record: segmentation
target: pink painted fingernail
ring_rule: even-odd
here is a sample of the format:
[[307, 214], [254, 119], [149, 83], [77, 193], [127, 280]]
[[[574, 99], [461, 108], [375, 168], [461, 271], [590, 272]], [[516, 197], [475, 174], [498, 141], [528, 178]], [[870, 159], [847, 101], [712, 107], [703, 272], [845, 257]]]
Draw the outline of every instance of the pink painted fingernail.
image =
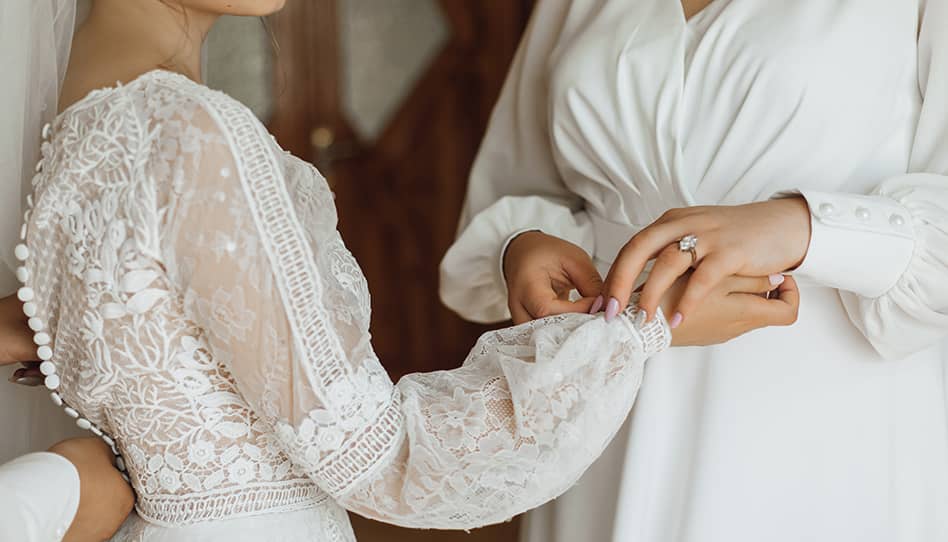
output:
[[785, 278], [783, 274], [775, 273], [777, 274], [772, 274], [768, 276], [771, 286], [778, 286], [784, 282]]
[[604, 299], [602, 295], [599, 295], [595, 300], [588, 314], [594, 314], [598, 313], [601, 309], [604, 302]]
[[669, 323], [669, 328], [673, 329], [677, 328], [683, 321], [683, 316], [680, 312], [676, 312]]
[[619, 311], [619, 304], [618, 300], [613, 297], [611, 297], [608, 302], [606, 307], [605, 314], [605, 318], [607, 322], [609, 322], [616, 317]]

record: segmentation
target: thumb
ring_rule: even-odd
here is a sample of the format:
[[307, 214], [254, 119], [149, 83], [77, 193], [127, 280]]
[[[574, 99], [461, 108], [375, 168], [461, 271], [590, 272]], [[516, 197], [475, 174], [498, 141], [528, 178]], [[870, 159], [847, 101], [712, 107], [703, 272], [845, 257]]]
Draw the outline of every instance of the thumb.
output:
[[603, 289], [603, 280], [589, 255], [580, 249], [576, 255], [566, 259], [562, 262], [563, 270], [567, 275], [572, 284], [584, 298], [595, 298], [601, 294]]

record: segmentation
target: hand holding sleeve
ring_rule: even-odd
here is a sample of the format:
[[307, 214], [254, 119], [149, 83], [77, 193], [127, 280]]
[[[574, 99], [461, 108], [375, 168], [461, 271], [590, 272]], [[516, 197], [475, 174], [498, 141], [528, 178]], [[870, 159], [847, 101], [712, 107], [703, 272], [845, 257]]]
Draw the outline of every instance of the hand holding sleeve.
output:
[[182, 272], [175, 278], [216, 359], [224, 361], [243, 394], [294, 464], [341, 504], [362, 515], [410, 527], [470, 528], [504, 520], [559, 495], [577, 480], [619, 429], [634, 401], [647, 356], [668, 346], [671, 337], [662, 317], [638, 328], [628, 314], [608, 324], [600, 317], [571, 313], [484, 335], [459, 369], [409, 376], [393, 385], [370, 345], [368, 291], [360, 271], [337, 234], [331, 192], [315, 171], [292, 160], [281, 166], [262, 128], [252, 143], [271, 149], [262, 155], [232, 138], [224, 126], [215, 132], [212, 118], [192, 121], [208, 123], [203, 151], [186, 179], [180, 180], [164, 243]]

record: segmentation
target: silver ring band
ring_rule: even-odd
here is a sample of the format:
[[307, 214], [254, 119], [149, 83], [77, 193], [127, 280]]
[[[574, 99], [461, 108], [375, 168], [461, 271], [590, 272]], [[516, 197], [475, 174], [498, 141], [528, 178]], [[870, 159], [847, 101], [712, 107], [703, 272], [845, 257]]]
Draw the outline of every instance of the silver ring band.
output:
[[679, 239], [678, 244], [679, 251], [684, 252], [688, 252], [691, 254], [692, 262], [692, 266], [696, 263], [697, 259], [696, 247], [698, 240], [697, 236], [693, 234], [688, 234]]

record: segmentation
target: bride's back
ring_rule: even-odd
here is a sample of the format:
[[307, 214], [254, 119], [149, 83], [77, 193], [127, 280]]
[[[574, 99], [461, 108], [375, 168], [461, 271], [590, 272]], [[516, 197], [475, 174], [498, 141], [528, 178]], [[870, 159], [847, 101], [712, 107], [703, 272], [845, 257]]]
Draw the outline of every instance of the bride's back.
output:
[[[202, 128], [200, 107], [190, 94], [211, 91], [168, 73], [155, 70], [124, 86], [94, 92], [60, 114], [43, 149], [42, 171], [36, 178], [35, 208], [30, 219], [28, 243], [33, 253], [28, 263], [39, 316], [56, 338], [54, 359], [61, 382], [53, 400], [65, 402], [66, 412], [115, 443], [138, 494], [138, 513], [162, 524], [178, 524], [307, 507], [326, 501], [326, 496], [291, 464], [238, 391], [233, 377], [212, 354], [203, 332], [193, 317], [196, 311], [221, 311], [216, 301], [191, 297], [177, 285], [177, 277], [187, 273], [188, 262], [174, 261], [165, 249], [179, 180], [188, 174], [195, 142], [218, 137]], [[209, 232], [189, 232], [197, 250], [229, 249]], [[239, 329], [243, 314], [216, 315]], [[284, 345], [274, 345], [273, 356], [279, 356]]]

